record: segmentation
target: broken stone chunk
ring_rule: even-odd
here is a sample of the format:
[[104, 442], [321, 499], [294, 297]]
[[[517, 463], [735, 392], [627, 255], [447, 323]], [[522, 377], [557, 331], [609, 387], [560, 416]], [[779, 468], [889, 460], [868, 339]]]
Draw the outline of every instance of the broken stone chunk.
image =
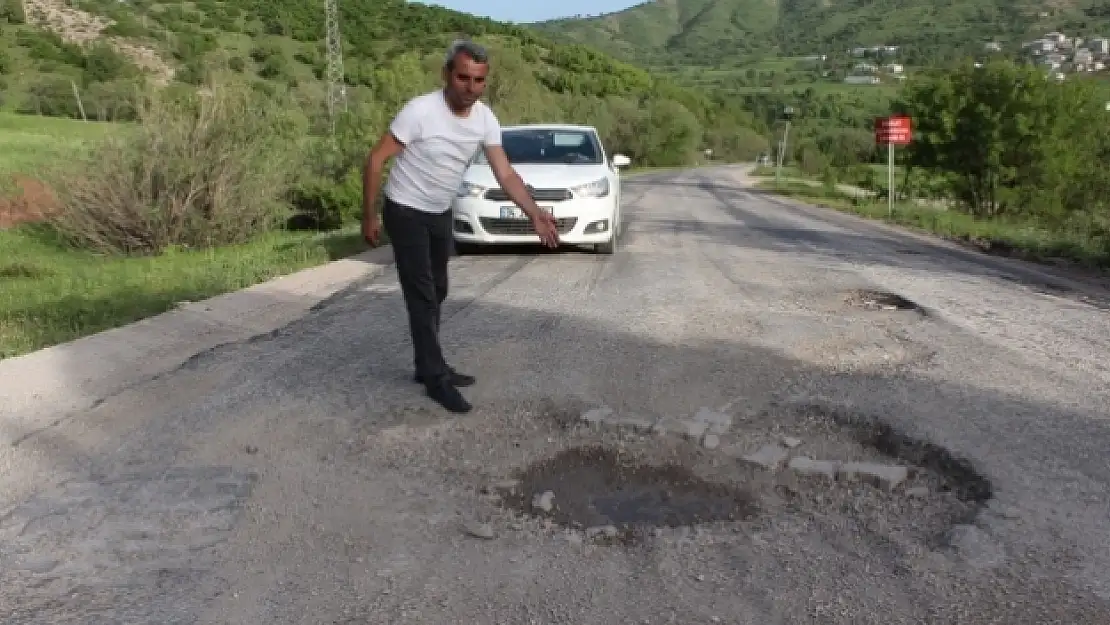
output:
[[655, 425], [655, 421], [642, 417], [634, 415], [612, 415], [602, 420], [604, 425], [627, 429], [641, 433], [650, 433]]
[[706, 432], [708, 425], [694, 420], [682, 420], [669, 417], [664, 417], [653, 425], [652, 431], [662, 434], [667, 433], [679, 435], [693, 441], [699, 441]]
[[908, 478], [908, 471], [907, 467], [863, 462], [849, 462], [840, 466], [838, 470], [838, 478], [847, 481], [863, 481], [888, 491], [898, 486]]
[[465, 532], [469, 535], [477, 538], [486, 539], [494, 539], [495, 534], [491, 526], [485, 523], [469, 522], [464, 527]]
[[782, 445], [789, 449], [793, 449], [801, 445], [803, 441], [801, 439], [787, 436], [782, 438]]
[[593, 425], [599, 425], [614, 413], [611, 408], [603, 407], [594, 408], [581, 415], [581, 420]]
[[693, 421], [704, 426], [708, 432], [718, 435], [726, 434], [730, 429], [732, 425], [732, 416], [717, 412], [703, 406], [693, 417]]
[[603, 526], [596, 526], [587, 528], [586, 533], [586, 537], [592, 539], [601, 536], [612, 538], [617, 536], [619, 532], [615, 526], [611, 525], [607, 525]]
[[791, 459], [788, 466], [793, 471], [801, 475], [810, 476], [817, 476], [824, 477], [830, 480], [835, 479], [837, 467], [835, 462], [814, 460], [804, 456], [799, 456]]
[[764, 470], [773, 471], [780, 469], [789, 455], [787, 450], [776, 444], [770, 444], [762, 447], [753, 453], [742, 456], [741, 460]]
[[538, 494], [533, 497], [532, 503], [532, 507], [543, 511], [544, 512], [549, 512], [554, 508], [553, 503], [554, 493], [551, 491], [546, 491], [541, 494]]

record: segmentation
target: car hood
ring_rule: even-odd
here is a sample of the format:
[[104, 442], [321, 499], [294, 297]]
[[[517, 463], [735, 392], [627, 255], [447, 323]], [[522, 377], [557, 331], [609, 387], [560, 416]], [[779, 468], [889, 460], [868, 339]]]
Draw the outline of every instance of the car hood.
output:
[[[551, 188], [567, 188], [590, 183], [606, 177], [609, 172], [608, 167], [603, 164], [582, 165], [546, 164], [513, 164], [514, 168], [526, 184], [538, 189]], [[465, 181], [485, 187], [499, 187], [490, 166], [482, 164], [474, 164], [468, 169], [464, 177]]]

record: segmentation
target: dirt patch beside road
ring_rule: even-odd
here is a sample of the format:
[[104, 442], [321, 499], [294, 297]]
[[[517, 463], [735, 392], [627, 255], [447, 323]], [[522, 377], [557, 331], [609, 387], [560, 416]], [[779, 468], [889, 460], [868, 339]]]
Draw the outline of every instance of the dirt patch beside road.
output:
[[58, 199], [54, 192], [45, 184], [31, 177], [16, 175], [12, 179], [14, 190], [0, 196], [0, 229], [8, 228], [23, 223], [40, 222], [58, 207]]

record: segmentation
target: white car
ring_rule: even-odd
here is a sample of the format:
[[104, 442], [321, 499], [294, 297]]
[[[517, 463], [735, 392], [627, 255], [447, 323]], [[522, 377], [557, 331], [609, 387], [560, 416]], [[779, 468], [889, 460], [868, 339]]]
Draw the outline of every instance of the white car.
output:
[[[594, 127], [574, 125], [534, 124], [502, 127], [502, 143], [510, 162], [530, 189], [537, 204], [555, 216], [561, 243], [588, 246], [603, 254], [613, 254], [621, 231], [621, 190], [619, 169], [630, 164], [629, 158], [623, 155], [607, 156]], [[460, 254], [480, 245], [540, 243], [530, 221], [499, 186], [482, 150], [479, 150], [464, 175], [464, 180], [452, 205], [454, 238]]]

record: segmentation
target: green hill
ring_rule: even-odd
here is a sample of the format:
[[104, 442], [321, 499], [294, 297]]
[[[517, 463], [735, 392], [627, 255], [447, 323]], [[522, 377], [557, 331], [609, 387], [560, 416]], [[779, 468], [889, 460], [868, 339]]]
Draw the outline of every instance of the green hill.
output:
[[[138, 79], [170, 84], [173, 89], [188, 89], [203, 85], [211, 74], [225, 71], [240, 74], [266, 93], [289, 100], [320, 125], [324, 108], [325, 42], [322, 3], [314, 0], [198, 0], [190, 3], [147, 0], [0, 0], [0, 109], [79, 118], [81, 104], [89, 118], [126, 119], [129, 113], [127, 97]], [[750, 126], [750, 117], [723, 98], [704, 90], [679, 87], [640, 68], [579, 45], [556, 43], [537, 31], [448, 10], [397, 0], [347, 0], [340, 2], [348, 96], [351, 106], [374, 118], [367, 123], [377, 127], [406, 99], [437, 84], [442, 51], [457, 36], [470, 36], [491, 46], [495, 68], [488, 94], [490, 103], [507, 122], [569, 120], [595, 124], [616, 144], [643, 164], [676, 164], [692, 161], [704, 146], [728, 154], [717, 130]]]
[[1080, 35], [1110, 35], [1110, 8], [1101, 0], [825, 0], [653, 0], [619, 12], [582, 19], [560, 19], [534, 25], [561, 42], [584, 43], [622, 58], [654, 65], [730, 66], [762, 56], [795, 56], [838, 53], [857, 47], [895, 45], [913, 61], [943, 60], [968, 52], [979, 53], [985, 41], [1000, 41], [1013, 48], [1024, 40], [1054, 29]]

